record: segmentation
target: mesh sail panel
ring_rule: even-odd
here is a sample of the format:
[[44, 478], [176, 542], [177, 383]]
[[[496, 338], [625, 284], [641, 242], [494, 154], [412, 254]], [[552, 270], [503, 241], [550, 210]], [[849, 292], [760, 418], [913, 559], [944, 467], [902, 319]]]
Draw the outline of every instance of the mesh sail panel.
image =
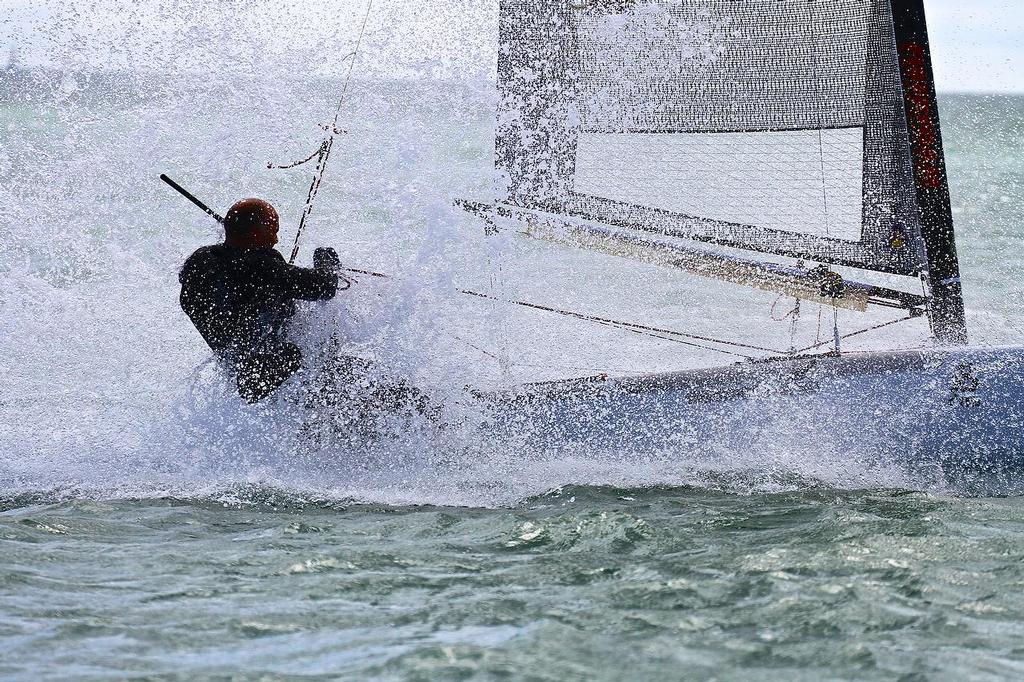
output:
[[500, 27], [499, 78], [502, 96], [496, 160], [507, 181], [506, 202], [622, 226], [760, 251], [902, 274], [917, 274], [923, 262], [891, 11], [888, 0], [669, 0], [652, 2], [503, 0]]
[[579, 42], [578, 84], [585, 125], [589, 131], [620, 131], [626, 129], [665, 132], [735, 131], [849, 127], [862, 125], [865, 78], [865, 38], [868, 32], [869, 4], [866, 0], [713, 1], [646, 3], [598, 6], [580, 11], [576, 30]]

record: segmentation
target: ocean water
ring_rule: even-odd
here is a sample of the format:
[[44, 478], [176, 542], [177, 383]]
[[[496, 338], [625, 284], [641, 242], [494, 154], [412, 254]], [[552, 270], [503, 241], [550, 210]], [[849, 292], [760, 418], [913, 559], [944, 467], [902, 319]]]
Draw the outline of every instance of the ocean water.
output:
[[348, 504], [275, 489], [247, 487], [200, 499], [89, 500], [8, 499], [0, 524], [4, 544], [2, 654], [0, 669], [6, 677], [32, 679], [369, 679], [396, 680], [511, 679], [548, 680], [703, 679], [1009, 680], [1021, 678], [1024, 527], [1018, 500], [951, 499], [921, 493], [816, 489], [746, 496], [711, 486], [626, 488], [568, 486], [497, 509]]
[[[498, 387], [558, 377], [657, 371], [734, 361], [675, 344], [461, 296], [456, 288], [782, 347], [832, 334], [816, 309], [804, 310], [795, 330], [777, 297], [669, 271], [483, 234], [479, 223], [451, 206], [453, 197], [486, 197], [491, 189], [495, 99], [492, 74], [409, 57], [400, 45], [488, 51], [447, 31], [374, 33], [375, 69], [355, 80], [340, 121], [343, 128], [299, 261], [308, 264], [312, 245], [335, 244], [347, 265], [387, 272], [389, 281], [362, 280], [337, 300], [304, 309], [300, 341], [310, 353], [336, 333], [348, 348], [414, 380], [445, 404], [453, 427], [440, 434], [413, 425], [371, 442], [313, 439], [286, 400], [248, 409], [234, 399], [177, 304], [177, 268], [190, 251], [219, 237], [213, 224], [157, 181], [165, 171], [221, 210], [241, 196], [264, 196], [280, 207], [286, 244], [302, 211], [310, 170], [267, 171], [316, 150], [345, 72], [319, 69], [312, 47], [258, 51], [258, 22], [238, 28], [247, 39], [213, 28], [228, 10], [210, 5], [184, 23], [169, 20], [156, 47], [128, 32], [122, 42], [89, 46], [90, 27], [69, 33], [61, 11], [41, 39], [69, 69], [0, 77], [0, 676], [12, 679], [803, 679], [1002, 680], [1024, 676], [1024, 507], [1019, 498], [977, 499], [932, 476], [869, 469], [841, 452], [736, 452], [736, 467], [705, 467], [702, 453], [682, 448], [655, 459], [536, 453], [483, 436], [465, 387]], [[1020, 344], [1023, 337], [1024, 97], [947, 94], [942, 105], [972, 342], [984, 346]], [[920, 322], [852, 344], [850, 348], [924, 345]], [[128, 71], [86, 69], [99, 51]]]

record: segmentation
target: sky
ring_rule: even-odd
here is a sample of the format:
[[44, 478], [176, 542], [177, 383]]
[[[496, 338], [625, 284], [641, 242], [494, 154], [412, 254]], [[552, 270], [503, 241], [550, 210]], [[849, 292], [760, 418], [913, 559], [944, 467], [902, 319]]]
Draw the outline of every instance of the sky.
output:
[[[348, 50], [366, 7], [365, 0], [179, 0], [170, 3], [159, 0], [0, 0], [0, 64], [4, 63], [13, 43], [19, 46], [19, 58], [25, 63], [56, 62], [82, 67], [101, 65], [129, 68], [142, 59], [159, 68], [181, 58], [183, 41], [189, 45], [196, 65], [224, 56], [210, 48], [231, 31], [251, 31], [249, 48], [299, 60], [316, 59], [320, 54]], [[940, 91], [1024, 92], [1024, 0], [925, 0], [929, 17], [937, 82]], [[481, 70], [491, 67], [498, 0], [429, 1], [417, 0], [374, 0], [367, 49], [390, 68], [422, 69], [424, 64], [479, 65]]]
[[928, 16], [934, 65], [939, 89], [950, 91], [1011, 92], [1024, 93], [1024, 0], [924, 0]]

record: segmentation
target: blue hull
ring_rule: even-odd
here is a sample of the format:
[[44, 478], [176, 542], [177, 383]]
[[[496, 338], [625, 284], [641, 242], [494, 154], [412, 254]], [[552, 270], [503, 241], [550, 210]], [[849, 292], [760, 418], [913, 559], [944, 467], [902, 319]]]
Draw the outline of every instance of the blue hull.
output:
[[952, 484], [993, 491], [1024, 492], [1024, 347], [886, 352], [784, 359], [720, 368], [614, 379], [573, 380], [532, 385], [486, 396], [491, 407], [490, 427], [536, 451], [572, 451], [576, 453], [629, 453], [629, 458], [671, 458], [674, 453], [751, 453], [778, 445], [830, 457], [848, 457], [862, 463], [938, 473]]

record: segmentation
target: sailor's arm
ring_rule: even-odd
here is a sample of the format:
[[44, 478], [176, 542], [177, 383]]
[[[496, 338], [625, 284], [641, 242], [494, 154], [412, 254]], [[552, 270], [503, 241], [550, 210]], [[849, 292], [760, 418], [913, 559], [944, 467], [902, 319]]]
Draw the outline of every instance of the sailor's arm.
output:
[[[317, 249], [314, 258], [314, 268], [305, 268], [288, 264], [281, 256], [277, 268], [280, 285], [287, 296], [298, 299], [313, 301], [330, 299], [334, 297], [338, 289], [339, 278], [335, 270], [340, 261], [333, 249]], [[329, 252], [330, 256], [323, 256], [321, 252]]]

